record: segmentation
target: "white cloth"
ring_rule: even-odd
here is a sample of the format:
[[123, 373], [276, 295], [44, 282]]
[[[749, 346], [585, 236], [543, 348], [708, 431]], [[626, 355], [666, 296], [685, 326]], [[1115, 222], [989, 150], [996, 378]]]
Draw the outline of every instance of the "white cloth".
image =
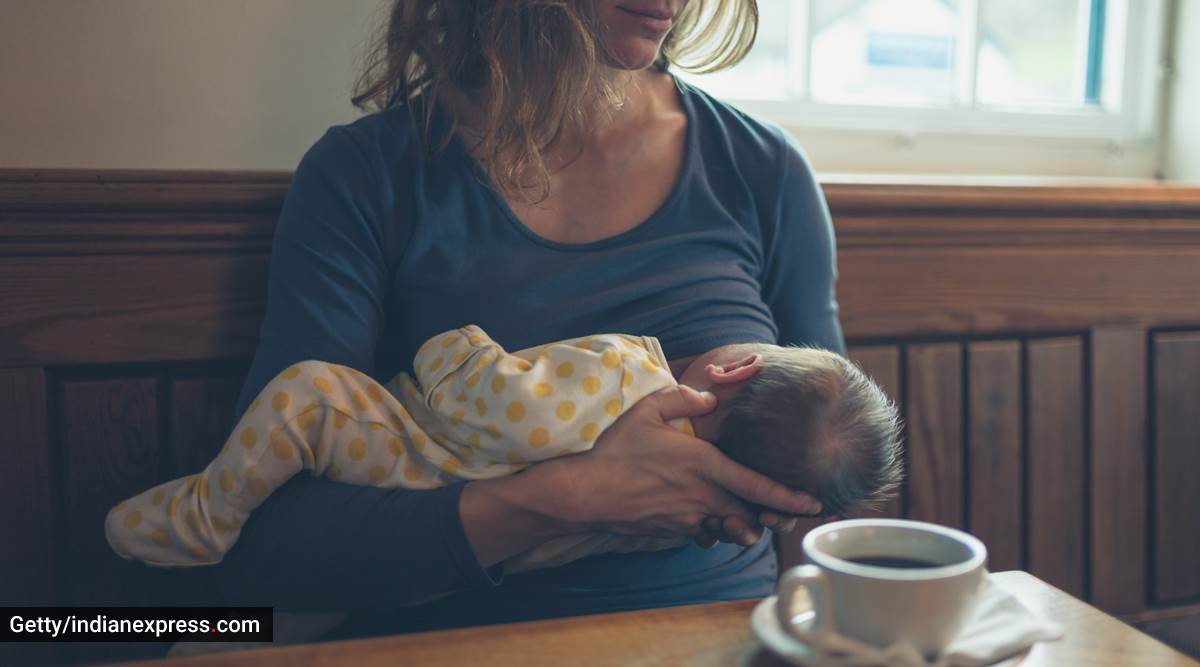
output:
[[1036, 616], [1014, 596], [993, 583], [988, 578], [983, 581], [976, 604], [958, 636], [932, 661], [926, 658], [913, 646], [899, 643], [882, 649], [838, 634], [816, 635], [798, 627], [793, 629], [794, 634], [822, 657], [842, 665], [857, 667], [873, 665], [887, 665], [893, 667], [983, 667], [1019, 653], [1037, 642], [1056, 640], [1063, 635], [1063, 627], [1056, 622]]

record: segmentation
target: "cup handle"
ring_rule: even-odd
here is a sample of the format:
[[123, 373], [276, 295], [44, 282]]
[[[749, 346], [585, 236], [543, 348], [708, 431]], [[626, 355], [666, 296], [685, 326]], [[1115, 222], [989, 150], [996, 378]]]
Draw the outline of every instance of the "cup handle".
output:
[[[784, 631], [805, 640], [822, 639], [827, 635], [836, 632], [832, 607], [829, 582], [821, 569], [813, 564], [794, 566], [783, 574], [778, 585], [778, 597], [776, 607], [779, 624]], [[792, 605], [795, 594], [801, 587], [809, 589], [815, 615], [814, 622], [810, 630], [800, 632], [792, 622]]]

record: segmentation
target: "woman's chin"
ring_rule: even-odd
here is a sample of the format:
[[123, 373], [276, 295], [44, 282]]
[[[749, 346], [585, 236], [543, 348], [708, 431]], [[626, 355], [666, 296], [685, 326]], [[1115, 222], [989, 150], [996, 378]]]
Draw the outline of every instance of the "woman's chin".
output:
[[640, 70], [648, 68], [655, 63], [659, 55], [659, 43], [648, 40], [636, 39], [613, 46], [610, 51], [613, 67], [626, 70]]

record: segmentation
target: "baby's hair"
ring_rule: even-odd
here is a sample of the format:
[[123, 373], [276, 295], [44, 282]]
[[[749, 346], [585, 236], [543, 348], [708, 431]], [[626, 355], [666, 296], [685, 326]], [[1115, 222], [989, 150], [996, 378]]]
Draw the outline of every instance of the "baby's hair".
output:
[[788, 485], [816, 496], [822, 502], [822, 515], [841, 515], [855, 509], [877, 506], [894, 495], [902, 479], [900, 420], [895, 406], [885, 393], [851, 362], [836, 353], [816, 348], [755, 345], [746, 347], [762, 356], [762, 368], [730, 401], [717, 444], [731, 458]]

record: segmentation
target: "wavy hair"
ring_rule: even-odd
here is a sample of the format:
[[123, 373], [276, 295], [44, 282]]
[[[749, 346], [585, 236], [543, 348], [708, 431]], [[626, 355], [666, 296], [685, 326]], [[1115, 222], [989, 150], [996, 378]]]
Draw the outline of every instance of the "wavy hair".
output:
[[[351, 102], [364, 111], [378, 111], [417, 101], [426, 145], [435, 150], [443, 149], [462, 122], [462, 102], [469, 99], [476, 107], [473, 128], [476, 138], [472, 149], [501, 194], [533, 202], [547, 198], [550, 175], [545, 155], [565, 137], [584, 130], [592, 112], [619, 104], [619, 93], [603, 75], [607, 54], [599, 38], [602, 33], [593, 0], [395, 0], [370, 49]], [[757, 0], [687, 0], [674, 28], [666, 38], [656, 65], [663, 72], [670, 66], [701, 73], [721, 70], [740, 62], [754, 43], [758, 22]], [[447, 113], [449, 125], [443, 137], [431, 137], [434, 109]]]

